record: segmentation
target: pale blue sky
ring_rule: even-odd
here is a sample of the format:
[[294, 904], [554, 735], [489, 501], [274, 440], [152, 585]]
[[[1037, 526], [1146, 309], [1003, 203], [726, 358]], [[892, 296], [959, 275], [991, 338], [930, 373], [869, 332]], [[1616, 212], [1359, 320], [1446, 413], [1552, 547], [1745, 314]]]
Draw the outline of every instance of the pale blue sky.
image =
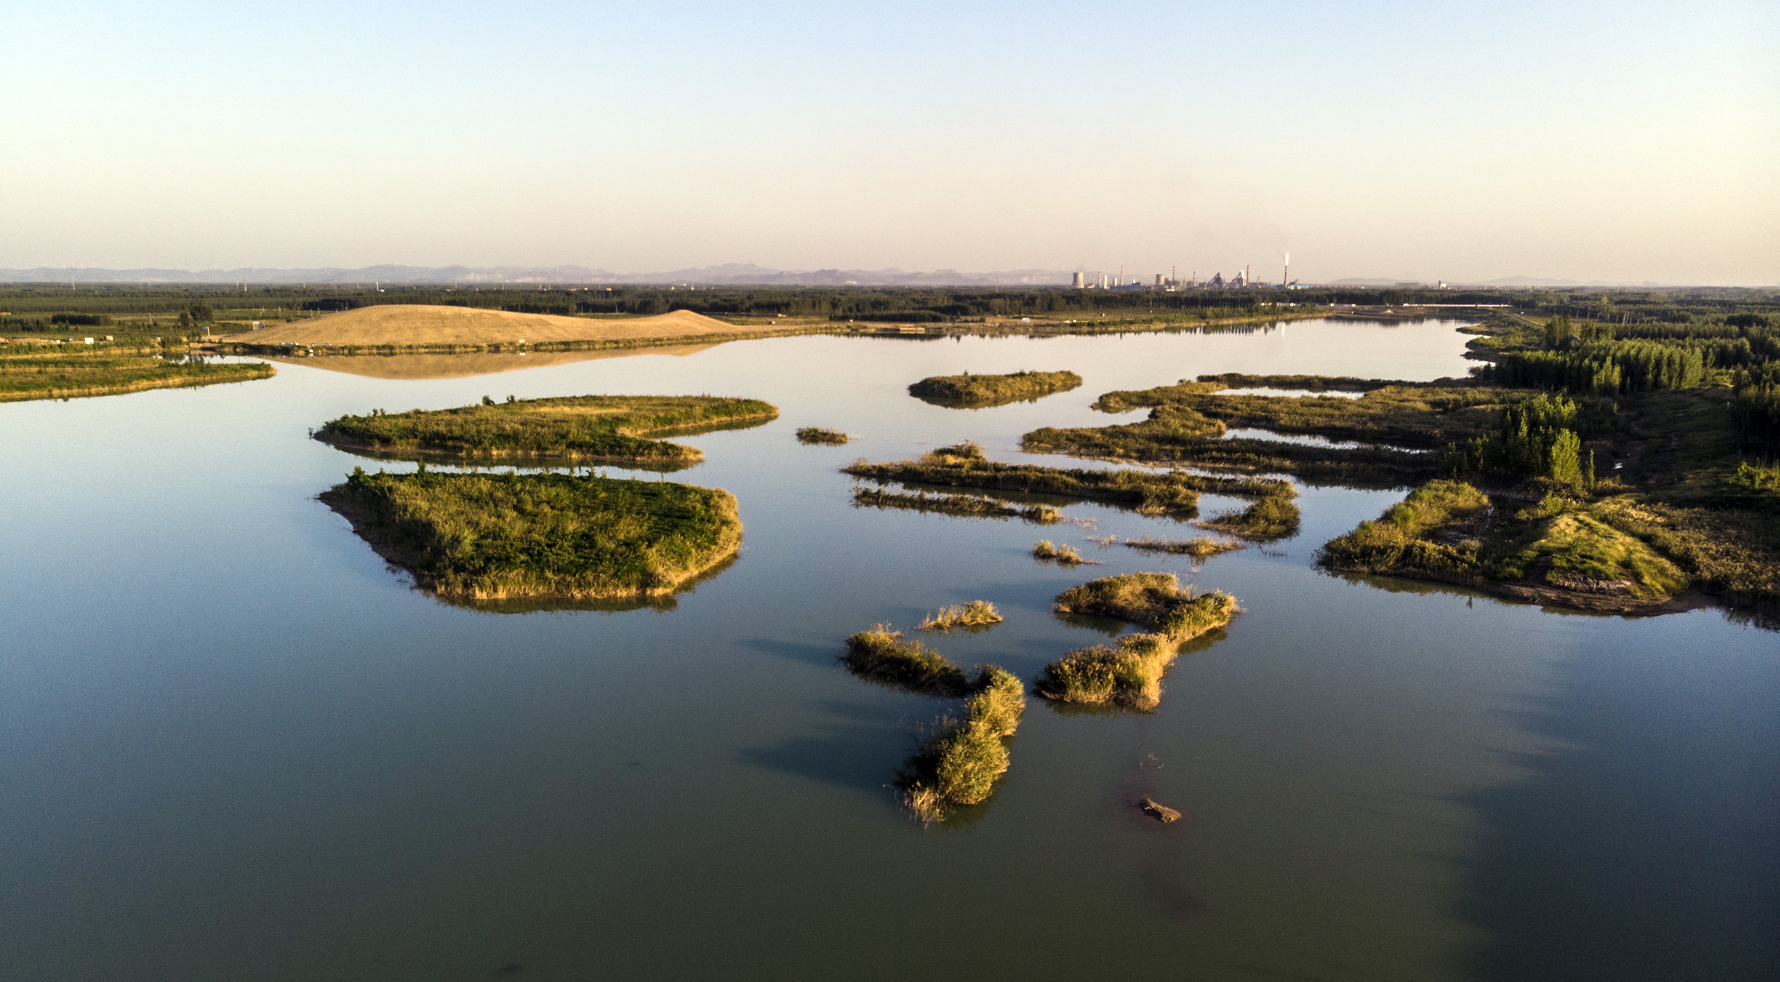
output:
[[740, 261], [785, 268], [1066, 269], [1228, 273], [1245, 262], [1272, 276], [1287, 248], [1296, 274], [1319, 281], [1357, 275], [1478, 281], [1508, 275], [1694, 283], [1780, 284], [1780, 4], [1769, 1], [1598, 4], [1573, 2], [1049, 4], [655, 3], [0, 3], [8, 41], [0, 72], [0, 266], [165, 267], [582, 264], [626, 273]]

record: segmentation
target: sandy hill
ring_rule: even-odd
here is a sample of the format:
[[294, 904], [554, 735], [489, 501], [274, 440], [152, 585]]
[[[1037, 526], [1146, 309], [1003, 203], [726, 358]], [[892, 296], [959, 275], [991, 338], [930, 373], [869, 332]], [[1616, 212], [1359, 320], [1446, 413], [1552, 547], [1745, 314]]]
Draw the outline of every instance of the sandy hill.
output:
[[424, 353], [306, 356], [263, 355], [270, 361], [378, 378], [397, 379], [425, 379], [466, 377], [550, 366], [588, 360], [648, 356], [687, 356], [713, 348], [715, 344], [692, 345], [677, 344], [634, 348], [533, 352]]
[[518, 313], [463, 307], [422, 305], [375, 305], [294, 322], [269, 329], [230, 336], [227, 340], [256, 345], [274, 345], [290, 342], [303, 345], [369, 346], [490, 345], [494, 344], [576, 342], [678, 338], [693, 340], [709, 335], [738, 333], [739, 328], [694, 312], [680, 310], [659, 316], [618, 319], [600, 319]]

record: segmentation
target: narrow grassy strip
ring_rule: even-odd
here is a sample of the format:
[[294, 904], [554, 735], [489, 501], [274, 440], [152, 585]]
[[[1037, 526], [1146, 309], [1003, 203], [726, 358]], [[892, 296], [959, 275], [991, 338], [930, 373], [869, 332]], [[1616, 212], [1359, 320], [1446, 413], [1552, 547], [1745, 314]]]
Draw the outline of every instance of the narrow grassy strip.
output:
[[482, 404], [445, 410], [343, 416], [322, 425], [315, 438], [344, 448], [406, 458], [443, 457], [473, 459], [538, 458], [645, 463], [693, 463], [703, 458], [697, 449], [651, 437], [757, 424], [777, 417], [777, 408], [760, 400], [694, 396], [586, 396], [500, 402], [485, 397]]
[[1433, 478], [1438, 463], [1435, 455], [1377, 447], [1336, 448], [1253, 438], [1207, 439], [1188, 432], [1177, 432], [1154, 419], [1140, 423], [1094, 428], [1044, 428], [1027, 433], [1022, 439], [1023, 449], [1036, 453], [1057, 453], [1100, 459], [1263, 473], [1289, 473], [1313, 482], [1370, 487], [1398, 487]]
[[740, 545], [742, 530], [734, 497], [725, 491], [671, 483], [546, 474], [368, 473], [356, 468], [347, 481], [323, 493], [320, 498], [351, 521], [356, 532], [386, 559], [413, 572], [417, 584], [443, 598], [458, 601], [524, 599], [594, 600], [665, 595], [731, 556]]
[[929, 402], [963, 408], [1004, 404], [1022, 400], [1034, 401], [1043, 396], [1076, 388], [1082, 384], [1081, 376], [1069, 371], [1047, 372], [1022, 371], [1004, 375], [975, 375], [970, 373], [926, 378], [909, 386], [910, 394]]
[[276, 374], [272, 366], [264, 363], [244, 363], [174, 362], [151, 356], [101, 354], [47, 355], [34, 354], [0, 355], [0, 402], [104, 396], [161, 388], [190, 387], [264, 379]]
[[1244, 544], [1239, 541], [1220, 540], [1202, 536], [1184, 540], [1156, 538], [1147, 535], [1140, 539], [1126, 540], [1123, 545], [1140, 551], [1189, 556], [1197, 560], [1203, 560], [1219, 554], [1244, 548]]
[[839, 431], [815, 427], [803, 427], [796, 430], [796, 437], [800, 443], [808, 445], [845, 445], [854, 438], [849, 434]]
[[991, 602], [980, 600], [975, 600], [963, 605], [955, 605], [941, 608], [938, 613], [928, 615], [918, 627], [924, 631], [949, 631], [953, 629], [982, 630], [1002, 621], [1003, 617]]
[[[1271, 396], [1227, 392], [1222, 383], [1201, 380], [1146, 390], [1108, 392], [1095, 401], [1095, 408], [1118, 413], [1146, 406], [1167, 409], [1184, 419], [1213, 421], [1224, 426], [1260, 428], [1281, 433], [1324, 436], [1331, 439], [1430, 448], [1483, 433], [1494, 426], [1503, 407], [1539, 395], [1537, 390], [1457, 384], [1446, 387], [1395, 384], [1368, 388], [1359, 399], [1330, 396]], [[1329, 379], [1336, 384], [1349, 380]]]
[[1115, 617], [1149, 628], [1149, 632], [1120, 638], [1113, 645], [1096, 645], [1072, 651], [1047, 665], [1034, 687], [1039, 696], [1055, 701], [1082, 704], [1109, 704], [1144, 712], [1159, 706], [1162, 678], [1184, 643], [1226, 625], [1239, 608], [1234, 598], [1218, 591], [1197, 595], [1181, 589], [1175, 575], [1158, 573], [1134, 573], [1095, 580], [1062, 593], [1055, 604], [1061, 612]]
[[988, 461], [975, 443], [937, 449], [913, 460], [882, 463], [858, 462], [844, 469], [847, 474], [877, 480], [1023, 493], [1041, 493], [1082, 500], [1106, 502], [1148, 514], [1195, 515], [1201, 492], [1255, 497], [1293, 493], [1289, 483], [1275, 479], [1237, 478], [1182, 473], [1117, 470], [1063, 469]]
[[920, 693], [939, 696], [961, 696], [969, 689], [966, 674], [955, 663], [915, 640], [904, 640], [902, 634], [882, 623], [866, 631], [857, 633], [848, 638], [842, 660], [854, 675], [871, 681]]
[[1015, 676], [995, 666], [983, 667], [975, 684], [976, 693], [965, 703], [963, 719], [949, 725], [905, 762], [900, 781], [906, 806], [924, 822], [944, 819], [952, 807], [978, 804], [989, 799], [996, 781], [1009, 769], [1010, 759], [1006, 740], [1014, 735], [1025, 711], [1024, 687]]
[[1397, 380], [1286, 374], [1274, 375], [1259, 375], [1240, 373], [1202, 374], [1195, 378], [1198, 383], [1214, 383], [1226, 389], [1265, 388], [1286, 390], [1358, 392], [1367, 392], [1390, 387], [1415, 388], [1450, 388], [1466, 386], [1466, 380], [1449, 378], [1426, 382], [1412, 382]]
[[1292, 500], [1276, 497], [1260, 500], [1239, 511], [1231, 511], [1198, 523], [1202, 527], [1250, 541], [1259, 542], [1275, 541], [1295, 535], [1300, 527], [1301, 517], [1299, 506]]
[[1054, 524], [1062, 520], [1062, 515], [1056, 508], [1044, 505], [1015, 505], [993, 499], [969, 495], [889, 492], [877, 488], [854, 488], [855, 505], [885, 508], [895, 508], [983, 518], [1019, 518], [1039, 524]]

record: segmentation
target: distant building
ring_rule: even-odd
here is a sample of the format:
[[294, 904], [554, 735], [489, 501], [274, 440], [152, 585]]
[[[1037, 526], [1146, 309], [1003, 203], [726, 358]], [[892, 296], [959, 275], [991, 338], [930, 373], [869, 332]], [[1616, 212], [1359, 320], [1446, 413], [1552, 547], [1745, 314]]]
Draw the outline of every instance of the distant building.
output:
[[1072, 280], [1072, 288], [1077, 289], [1086, 289], [1085, 274], [1081, 272], [1074, 272]]

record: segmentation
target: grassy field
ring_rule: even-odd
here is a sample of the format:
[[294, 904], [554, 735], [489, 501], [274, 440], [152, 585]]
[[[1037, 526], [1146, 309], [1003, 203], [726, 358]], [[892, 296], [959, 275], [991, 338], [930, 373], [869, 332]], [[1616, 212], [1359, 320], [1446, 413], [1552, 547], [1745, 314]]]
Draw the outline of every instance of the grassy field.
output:
[[1276, 480], [1206, 476], [1178, 472], [1116, 471], [1050, 468], [1033, 465], [1014, 465], [987, 460], [979, 446], [968, 444], [939, 448], [916, 459], [884, 463], [860, 461], [844, 469], [846, 473], [876, 480], [1022, 493], [1046, 494], [1079, 500], [1107, 502], [1146, 514], [1195, 515], [1200, 492], [1250, 496], [1269, 496], [1292, 493], [1289, 484]]
[[649, 437], [763, 422], [777, 417], [777, 408], [758, 400], [692, 396], [582, 396], [497, 403], [485, 397], [483, 404], [446, 410], [345, 416], [325, 423], [315, 434], [316, 439], [347, 449], [410, 459], [432, 457], [480, 459], [537, 458], [685, 465], [703, 459], [699, 450]]
[[351, 521], [355, 530], [386, 559], [411, 571], [420, 586], [449, 601], [484, 601], [519, 599], [595, 600], [665, 595], [734, 554], [743, 535], [734, 497], [727, 492], [672, 483], [544, 474], [366, 473], [356, 468], [347, 481], [324, 492], [320, 498]]
[[1047, 372], [1023, 371], [1004, 375], [975, 375], [968, 373], [952, 376], [937, 376], [924, 379], [909, 386], [910, 394], [931, 403], [964, 408], [976, 408], [1006, 404], [1018, 401], [1034, 401], [1046, 395], [1071, 390], [1082, 385], [1081, 376], [1069, 371]]
[[161, 388], [200, 386], [269, 378], [275, 373], [271, 365], [260, 363], [213, 363], [196, 360], [165, 360], [153, 354], [126, 353], [101, 349], [92, 353], [31, 350], [0, 354], [0, 401], [59, 399], [110, 395]]

